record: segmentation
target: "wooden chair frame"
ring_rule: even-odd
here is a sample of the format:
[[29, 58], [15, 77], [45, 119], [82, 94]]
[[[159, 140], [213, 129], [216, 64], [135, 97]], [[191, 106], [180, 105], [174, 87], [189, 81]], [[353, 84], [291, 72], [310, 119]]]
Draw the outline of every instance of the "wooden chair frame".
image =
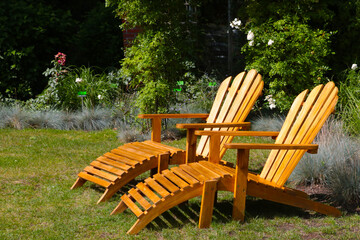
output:
[[[261, 76], [254, 70], [250, 70], [247, 74], [244, 72], [237, 75], [232, 81], [231, 77], [226, 78], [221, 84], [214, 101], [213, 106], [209, 114], [140, 114], [138, 118], [151, 119], [152, 126], [151, 140], [142, 142], [129, 143], [114, 149], [93, 161], [83, 171], [78, 174], [78, 177], [71, 189], [77, 188], [83, 185], [86, 181], [90, 181], [99, 185], [105, 187], [105, 191], [99, 200], [98, 203], [108, 200], [122, 187], [137, 176], [151, 169], [151, 175], [159, 173], [168, 168], [168, 164], [182, 164], [186, 162], [195, 162], [201, 160], [207, 159], [209, 152], [209, 143], [207, 135], [201, 138], [196, 150], [196, 138], [193, 133], [198, 129], [204, 128], [211, 131], [228, 130], [233, 131], [250, 129], [250, 122], [244, 122], [246, 118], [258, 97], [261, 95], [264, 83]], [[207, 123], [197, 124], [180, 124], [178, 127], [187, 129], [188, 133], [187, 145], [189, 153], [181, 149], [161, 144], [161, 123], [163, 118], [196, 118], [207, 119]], [[221, 137], [221, 157], [225, 152], [224, 144], [232, 141], [232, 136]], [[195, 157], [190, 159], [190, 155]]]
[[[303, 91], [294, 101], [280, 132], [259, 132], [243, 131], [239, 132], [219, 131], [188, 131], [187, 159], [193, 159], [195, 155], [196, 136], [210, 136], [210, 153], [207, 161], [189, 162], [170, 169], [147, 179], [121, 197], [121, 201], [111, 214], [121, 213], [128, 208], [137, 216], [138, 220], [128, 232], [130, 234], [136, 234], [152, 220], [169, 209], [196, 196], [202, 196], [199, 224], [200, 228], [209, 227], [211, 223], [214, 201], [216, 191], [229, 191], [234, 193], [234, 200], [232, 217], [236, 220], [244, 221], [245, 215], [245, 209], [246, 195], [257, 197], [276, 202], [305, 209], [316, 211], [320, 213], [337, 217], [341, 216], [341, 212], [334, 207], [310, 200], [307, 194], [298, 190], [285, 187], [284, 184], [305, 152], [316, 153], [319, 146], [311, 143], [330, 114], [334, 111], [338, 96], [338, 91], [333, 82], [329, 82], [326, 86], [320, 85], [313, 89], [307, 97], [308, 91]], [[225, 143], [225, 149], [237, 149], [236, 167], [234, 168], [224, 165], [221, 160], [221, 138], [227, 137], [242, 136], [265, 136], [276, 137], [275, 144], [237, 143]], [[260, 175], [253, 174], [248, 171], [249, 153], [250, 149], [271, 149], [268, 159]], [[181, 127], [187, 127], [180, 124]]]

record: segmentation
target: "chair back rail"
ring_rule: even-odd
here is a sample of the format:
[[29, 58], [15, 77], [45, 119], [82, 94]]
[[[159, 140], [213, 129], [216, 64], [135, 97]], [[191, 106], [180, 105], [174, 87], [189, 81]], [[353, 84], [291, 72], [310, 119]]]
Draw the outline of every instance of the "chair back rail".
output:
[[[333, 112], [338, 98], [338, 89], [332, 81], [325, 85], [319, 85], [312, 90], [307, 98], [308, 89], [299, 94], [292, 105], [276, 140], [275, 143], [280, 144], [310, 144], [313, 140], [325, 122], [329, 115]], [[307, 150], [272, 150], [260, 175], [260, 177], [272, 182], [279, 186], [283, 186], [306, 151]]]
[[[254, 105], [257, 99], [261, 94], [264, 83], [260, 74], [258, 74], [256, 70], [250, 70], [247, 74], [244, 72], [237, 75], [233, 80], [230, 87], [231, 78], [230, 77], [224, 80], [220, 86], [211, 110], [206, 123], [217, 123], [244, 122], [247, 116]], [[208, 156], [209, 152], [209, 136], [202, 136], [197, 147], [196, 154], [204, 156]], [[224, 144], [232, 141], [233, 137], [231, 136], [221, 137], [220, 154], [220, 158], [225, 154]], [[204, 130], [220, 131], [221, 130], [238, 130], [238, 128], [208, 128]]]

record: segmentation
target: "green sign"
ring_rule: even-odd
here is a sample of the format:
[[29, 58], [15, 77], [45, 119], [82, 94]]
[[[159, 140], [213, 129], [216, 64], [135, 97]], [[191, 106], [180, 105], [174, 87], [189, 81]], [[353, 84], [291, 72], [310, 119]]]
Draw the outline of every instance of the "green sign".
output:
[[176, 88], [172, 90], [179, 92], [180, 90], [181, 92], [181, 88]]
[[86, 91], [79, 91], [78, 94], [78, 96], [86, 96], [87, 92], [86, 94]]
[[216, 82], [210, 82], [209, 84], [210, 88], [212, 86], [216, 86]]

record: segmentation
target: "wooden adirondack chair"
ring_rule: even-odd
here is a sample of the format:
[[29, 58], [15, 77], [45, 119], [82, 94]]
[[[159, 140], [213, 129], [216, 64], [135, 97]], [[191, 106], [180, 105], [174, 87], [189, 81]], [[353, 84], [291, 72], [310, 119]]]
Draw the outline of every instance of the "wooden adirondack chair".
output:
[[[210, 155], [208, 161], [201, 161], [179, 165], [147, 179], [121, 197], [121, 201], [111, 214], [119, 213], [128, 208], [139, 218], [128, 232], [130, 234], [135, 234], [163, 212], [177, 205], [194, 197], [202, 195], [202, 199], [199, 223], [200, 228], [210, 226], [212, 216], [215, 192], [219, 190], [234, 192], [233, 219], [244, 221], [246, 195], [257, 197], [276, 202], [315, 211], [326, 215], [341, 216], [340, 211], [333, 207], [310, 200], [306, 193], [283, 186], [305, 152], [316, 153], [318, 146], [311, 143], [331, 112], [333, 112], [338, 98], [337, 94], [338, 90], [332, 81], [325, 85], [320, 85], [313, 89], [305, 101], [308, 90], [303, 91], [294, 101], [280, 132], [261, 132], [241, 131], [237, 132], [223, 131], [195, 131], [196, 135], [205, 135], [210, 136]], [[226, 143], [225, 148], [238, 149], [236, 168], [225, 166], [220, 162], [220, 142], [223, 135], [232, 136], [277, 136], [275, 144], [235, 143]], [[249, 149], [272, 149], [265, 165], [260, 175], [248, 173]]]
[[[250, 123], [244, 122], [251, 109], [260, 95], [264, 84], [261, 75], [254, 70], [250, 70], [247, 74], [244, 72], [239, 74], [232, 80], [231, 76], [224, 80], [220, 86], [211, 110], [209, 114], [143, 114], [138, 116], [141, 118], [152, 118], [152, 136], [150, 141], [129, 143], [114, 149], [93, 161], [83, 171], [78, 174], [78, 178], [71, 188], [72, 189], [82, 186], [86, 181], [90, 181], [99, 185], [107, 189], [97, 203], [107, 200], [121, 188], [130, 181], [141, 174], [149, 170], [154, 169], [160, 173], [162, 170], [167, 169], [169, 164], [181, 164], [207, 158], [209, 151], [209, 145], [208, 136], [201, 137], [199, 145], [196, 151], [196, 138], [193, 134], [195, 129], [204, 128], [215, 131], [224, 130], [237, 131], [235, 130], [249, 128]], [[191, 151], [189, 156], [184, 150], [166, 145], [160, 143], [161, 137], [161, 118], [207, 118], [207, 122], [202, 124], [185, 124], [192, 137], [187, 140], [187, 144], [193, 146], [188, 148]], [[222, 137], [221, 149], [222, 156], [225, 152], [224, 144], [231, 141], [233, 137]], [[193, 158], [189, 158], [190, 154]]]

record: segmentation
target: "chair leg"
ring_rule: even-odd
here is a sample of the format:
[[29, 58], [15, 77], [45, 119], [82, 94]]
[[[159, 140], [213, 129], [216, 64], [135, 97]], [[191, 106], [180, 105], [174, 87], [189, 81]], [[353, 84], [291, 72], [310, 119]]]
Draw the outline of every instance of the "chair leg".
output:
[[160, 175], [162, 171], [168, 169], [170, 154], [168, 153], [164, 153], [166, 154], [159, 154], [158, 159], [158, 172]]
[[72, 185], [71, 189], [74, 189], [82, 186], [87, 180], [86, 180], [82, 178], [78, 177], [74, 184]]
[[237, 158], [237, 162], [235, 175], [234, 196], [233, 209], [232, 218], [235, 220], [239, 220], [243, 222], [244, 221], [245, 213], [245, 207], [247, 187], [248, 164], [249, 156], [249, 150], [245, 149], [238, 149]]
[[199, 223], [199, 228], [209, 228], [212, 220], [213, 208], [214, 206], [215, 196], [217, 188], [217, 180], [215, 180], [205, 181], [203, 189], [201, 205]]

